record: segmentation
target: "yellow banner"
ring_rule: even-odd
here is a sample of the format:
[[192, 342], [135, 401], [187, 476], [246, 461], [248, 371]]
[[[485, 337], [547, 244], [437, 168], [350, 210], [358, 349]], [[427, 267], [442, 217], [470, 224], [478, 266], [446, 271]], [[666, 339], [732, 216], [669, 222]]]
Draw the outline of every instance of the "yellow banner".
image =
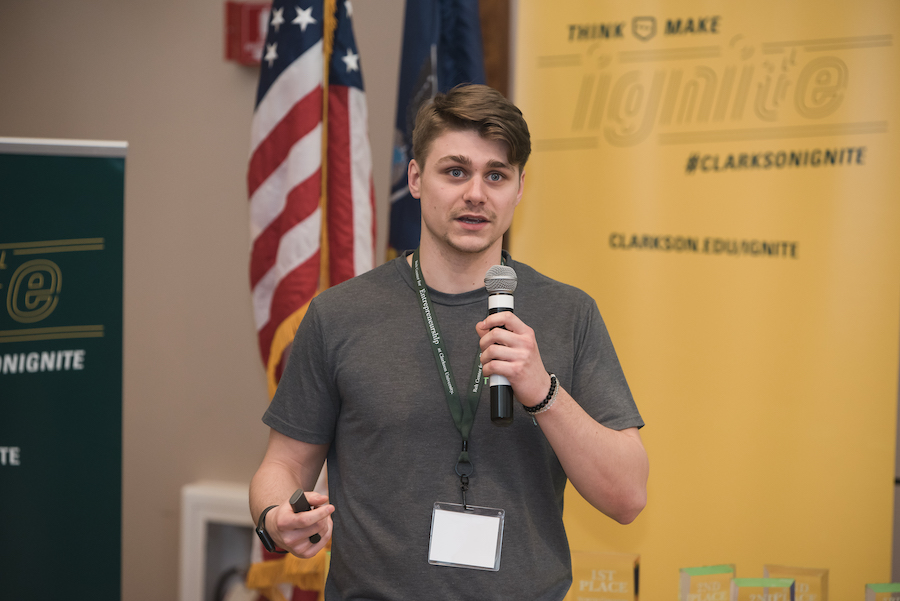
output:
[[635, 523], [624, 528], [601, 518], [570, 489], [566, 514], [572, 549], [640, 553], [642, 599], [675, 598], [680, 566], [735, 563], [738, 577], [759, 578], [765, 563], [827, 567], [833, 599], [857, 598], [867, 582], [889, 581], [900, 326], [900, 146], [896, 132], [900, 122], [900, 2], [843, 3], [758, 1], [753, 3], [572, 1], [563, 3], [519, 2], [514, 97], [530, 125], [534, 148], [511, 237], [512, 256], [589, 292], [598, 302], [647, 425], [642, 433], [651, 461], [648, 507]]

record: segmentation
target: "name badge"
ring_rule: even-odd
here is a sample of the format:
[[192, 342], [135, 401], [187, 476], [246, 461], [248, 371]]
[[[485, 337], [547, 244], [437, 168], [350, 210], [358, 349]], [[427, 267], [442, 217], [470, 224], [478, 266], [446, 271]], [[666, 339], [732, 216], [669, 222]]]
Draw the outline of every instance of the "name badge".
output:
[[428, 560], [429, 564], [454, 567], [495, 571], [499, 571], [505, 514], [505, 510], [446, 503], [434, 503]]

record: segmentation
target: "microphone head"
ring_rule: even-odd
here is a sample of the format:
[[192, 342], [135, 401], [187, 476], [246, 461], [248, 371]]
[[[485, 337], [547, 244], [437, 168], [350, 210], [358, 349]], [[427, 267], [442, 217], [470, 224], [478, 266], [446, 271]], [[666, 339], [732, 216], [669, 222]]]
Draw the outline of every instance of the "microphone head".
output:
[[515, 290], [517, 286], [517, 276], [513, 268], [503, 265], [494, 265], [488, 271], [484, 279], [486, 288], [490, 294], [501, 293], [512, 294]]

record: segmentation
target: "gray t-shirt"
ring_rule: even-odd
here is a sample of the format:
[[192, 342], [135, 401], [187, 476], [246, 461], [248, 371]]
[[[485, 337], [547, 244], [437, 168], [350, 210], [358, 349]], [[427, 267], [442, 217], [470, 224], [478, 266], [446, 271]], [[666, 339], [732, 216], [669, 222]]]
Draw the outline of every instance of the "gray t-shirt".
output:
[[[327, 600], [409, 599], [562, 599], [571, 584], [570, 556], [562, 519], [566, 475], [538, 426], [517, 406], [513, 425], [499, 428], [490, 422], [488, 387], [484, 387], [469, 442], [469, 454], [475, 469], [466, 499], [470, 505], [502, 509], [506, 512], [500, 570], [495, 572], [430, 565], [427, 560], [433, 503], [461, 503], [460, 480], [454, 471], [462, 440], [451, 417], [408, 264], [401, 257], [322, 293], [311, 304], [299, 328], [280, 386], [262, 421], [291, 438], [315, 444], [330, 444], [328, 456], [329, 496], [335, 507], [332, 558], [326, 594]], [[509, 260], [518, 277], [514, 312], [534, 330], [544, 365], [591, 416], [608, 427], [618, 430], [644, 426], [595, 303], [582, 291], [547, 278], [526, 265]], [[475, 324], [487, 315], [487, 292], [481, 289], [455, 296], [429, 290], [457, 383], [464, 391], [479, 347]]]

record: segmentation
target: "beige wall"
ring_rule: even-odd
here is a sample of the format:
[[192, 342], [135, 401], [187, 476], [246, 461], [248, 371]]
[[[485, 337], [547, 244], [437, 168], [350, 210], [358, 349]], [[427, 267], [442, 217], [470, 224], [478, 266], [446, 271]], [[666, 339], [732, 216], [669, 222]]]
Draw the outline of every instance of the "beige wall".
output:
[[[125, 217], [123, 598], [129, 601], [177, 599], [180, 488], [203, 478], [247, 483], [262, 456], [267, 430], [259, 420], [268, 400], [249, 303], [248, 264], [249, 233], [245, 179], [251, 117], [258, 71], [223, 60], [223, 0], [162, 0], [151, 2], [100, 0], [35, 2], [28, 0], [0, 1], [0, 136], [127, 140]], [[391, 143], [404, 0], [355, 0], [356, 31], [368, 95], [379, 212], [379, 242], [384, 243]], [[78, 540], [62, 529], [60, 541], [46, 541], [48, 548], [62, 555], [78, 552]]]

